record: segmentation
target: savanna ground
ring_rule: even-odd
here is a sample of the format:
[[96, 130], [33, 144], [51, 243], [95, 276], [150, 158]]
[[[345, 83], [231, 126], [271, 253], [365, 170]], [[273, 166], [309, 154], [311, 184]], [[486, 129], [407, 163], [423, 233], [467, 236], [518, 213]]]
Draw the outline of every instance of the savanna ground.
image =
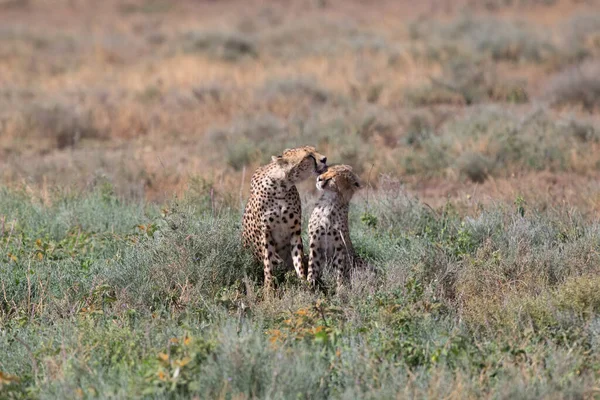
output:
[[[600, 398], [600, 93], [600, 4], [594, 1], [554, 0], [377, 1], [305, 0], [281, 1], [117, 0], [0, 0], [0, 398], [424, 398]], [[313, 292], [286, 271], [279, 271], [276, 296], [263, 297], [261, 269], [240, 247], [240, 216], [252, 171], [284, 148], [312, 143], [333, 162], [351, 163], [369, 187], [356, 197], [351, 213], [352, 237], [358, 252], [375, 266], [376, 271], [356, 271], [351, 286], [337, 292], [329, 275], [323, 292]], [[301, 185], [307, 218], [315, 197], [314, 181]]]

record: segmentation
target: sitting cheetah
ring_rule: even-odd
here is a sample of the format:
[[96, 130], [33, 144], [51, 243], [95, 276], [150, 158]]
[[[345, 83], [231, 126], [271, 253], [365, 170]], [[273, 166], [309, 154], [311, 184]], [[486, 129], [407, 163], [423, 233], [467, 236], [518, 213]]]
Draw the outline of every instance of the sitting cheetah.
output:
[[348, 165], [337, 165], [331, 167], [317, 178], [317, 187], [322, 193], [310, 217], [309, 226], [310, 246], [308, 268], [308, 280], [313, 286], [318, 281], [320, 270], [330, 263], [336, 268], [338, 286], [349, 278], [350, 267], [365, 263], [355, 255], [349, 233], [348, 219], [349, 203], [355, 192], [361, 188], [360, 180]]
[[272, 271], [274, 264], [285, 263], [288, 267], [293, 265], [299, 277], [305, 279], [306, 275], [303, 263], [303, 247], [301, 235], [301, 200], [295, 184], [307, 179], [313, 174], [319, 174], [327, 170], [326, 157], [318, 153], [314, 147], [305, 146], [292, 149], [286, 149], [281, 156], [273, 157], [272, 162], [265, 166], [260, 167], [254, 174], [251, 181], [251, 193], [243, 215], [242, 232], [243, 246], [251, 249], [255, 258], [263, 262], [265, 286], [270, 288], [272, 284]]

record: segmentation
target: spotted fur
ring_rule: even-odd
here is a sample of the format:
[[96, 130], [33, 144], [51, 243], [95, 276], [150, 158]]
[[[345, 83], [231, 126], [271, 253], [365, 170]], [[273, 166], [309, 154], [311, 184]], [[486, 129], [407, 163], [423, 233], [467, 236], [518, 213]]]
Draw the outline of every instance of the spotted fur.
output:
[[365, 263], [355, 255], [349, 233], [348, 214], [350, 201], [355, 192], [362, 187], [358, 177], [348, 165], [337, 165], [331, 167], [317, 178], [317, 187], [322, 193], [311, 215], [309, 222], [309, 231], [310, 243], [308, 269], [308, 280], [311, 284], [315, 285], [323, 268], [328, 265], [333, 265], [336, 271], [338, 286], [349, 280], [350, 268], [358, 263]]
[[326, 157], [318, 153], [314, 147], [305, 146], [297, 148], [285, 150], [281, 156], [273, 157], [271, 163], [258, 169], [254, 174], [251, 181], [251, 193], [243, 215], [242, 238], [243, 246], [250, 249], [257, 260], [263, 262], [264, 270], [265, 286], [271, 287], [273, 266], [284, 263], [287, 268], [293, 266], [298, 276], [303, 279], [307, 278], [303, 260], [303, 246], [301, 236], [301, 223], [302, 217], [300, 196], [295, 185], [315, 174], [319, 174], [326, 170]]

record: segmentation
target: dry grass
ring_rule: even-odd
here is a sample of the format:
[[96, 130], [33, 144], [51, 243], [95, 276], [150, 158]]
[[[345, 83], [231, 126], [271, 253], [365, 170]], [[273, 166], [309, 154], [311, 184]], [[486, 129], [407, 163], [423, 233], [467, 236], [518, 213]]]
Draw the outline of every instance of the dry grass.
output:
[[[592, 86], [555, 76], [559, 68], [597, 54], [598, 15], [593, 6], [569, 1], [541, 2], [382, 2], [375, 8], [356, 2], [326, 2], [296, 1], [286, 7], [270, 3], [184, 2], [171, 3], [155, 0], [110, 1], [92, 4], [83, 0], [53, 3], [31, 0], [5, 8], [0, 18], [0, 178], [3, 184], [87, 184], [96, 176], [108, 176], [120, 193], [160, 200], [185, 189], [191, 178], [202, 177], [224, 191], [239, 191], [243, 170], [250, 171], [283, 146], [303, 142], [319, 145], [334, 162], [351, 162], [363, 175], [414, 173], [405, 180], [422, 196], [432, 196], [420, 188], [439, 186], [439, 195], [447, 195], [436, 174], [440, 171], [456, 191], [471, 190], [469, 180], [502, 179], [515, 191], [523, 174], [508, 164], [506, 174], [491, 166], [485, 140], [467, 137], [453, 147], [458, 157], [448, 168], [427, 163], [415, 171], [407, 171], [405, 158], [418, 153], [434, 136], [445, 135], [451, 123], [476, 103], [522, 103], [516, 115], [529, 112], [539, 101], [550, 100], [577, 120], [581, 101], [588, 110], [588, 95], [571, 95], [576, 86], [592, 91]], [[592, 181], [597, 174], [596, 158], [588, 154], [570, 154], [564, 149], [569, 171]], [[264, 115], [278, 121], [281, 142], [269, 141], [269, 130], [250, 126]], [[414, 115], [425, 116], [427, 127], [414, 129]], [[565, 119], [557, 111], [549, 110], [552, 120]], [[564, 190], [570, 190], [571, 180], [559, 180]], [[227, 140], [219, 140], [215, 132], [224, 132]], [[543, 164], [534, 169], [543, 170], [555, 167]], [[465, 17], [465, 6], [474, 11]], [[594, 116], [590, 125], [598, 130]], [[547, 34], [556, 28], [561, 34]]]

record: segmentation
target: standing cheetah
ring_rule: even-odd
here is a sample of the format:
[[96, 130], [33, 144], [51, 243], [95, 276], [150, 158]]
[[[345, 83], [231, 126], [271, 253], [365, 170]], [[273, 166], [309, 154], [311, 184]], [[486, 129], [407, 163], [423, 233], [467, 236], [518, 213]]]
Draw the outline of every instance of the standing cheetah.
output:
[[318, 153], [314, 147], [306, 146], [292, 149], [286, 149], [281, 156], [273, 157], [272, 162], [265, 166], [260, 167], [254, 174], [251, 181], [251, 193], [243, 215], [242, 234], [243, 246], [250, 249], [256, 259], [262, 261], [264, 265], [265, 287], [272, 287], [272, 269], [275, 264], [284, 263], [289, 267], [293, 265], [298, 276], [305, 280], [306, 276], [305, 268], [303, 264], [303, 247], [301, 235], [301, 200], [295, 184], [308, 178], [315, 173], [319, 174], [327, 170], [326, 157]]
[[321, 270], [330, 262], [336, 269], [338, 286], [349, 278], [350, 267], [363, 262], [355, 255], [349, 233], [348, 214], [350, 201], [355, 192], [361, 188], [360, 180], [348, 165], [337, 165], [331, 167], [317, 178], [317, 187], [322, 193], [310, 217], [309, 226], [310, 246], [308, 268], [308, 280], [312, 285], [316, 284]]

